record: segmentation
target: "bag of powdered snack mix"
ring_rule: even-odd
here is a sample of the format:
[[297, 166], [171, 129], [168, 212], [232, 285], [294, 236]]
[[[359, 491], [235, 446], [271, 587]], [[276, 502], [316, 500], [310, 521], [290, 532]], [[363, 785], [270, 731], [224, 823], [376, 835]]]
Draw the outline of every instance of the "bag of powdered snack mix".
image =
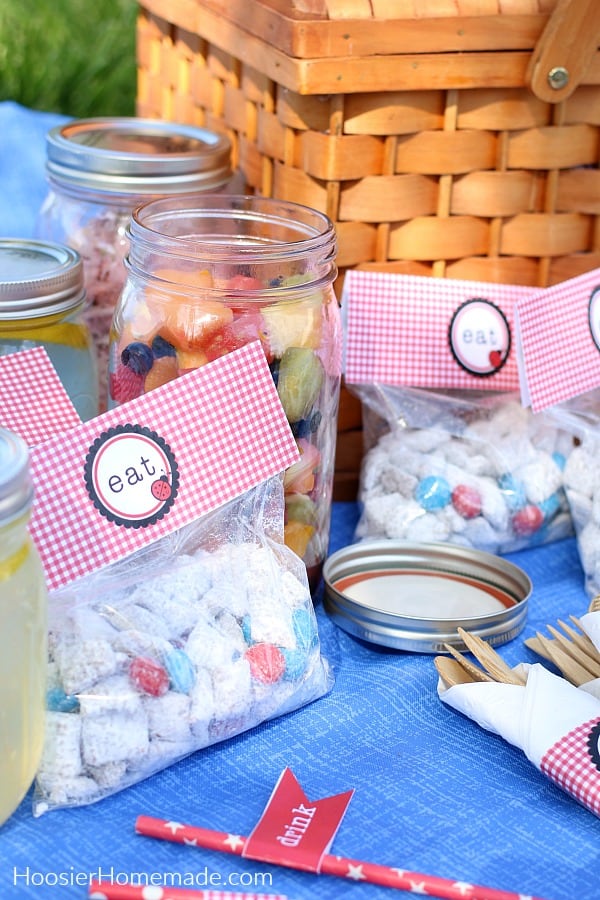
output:
[[596, 269], [551, 287], [522, 301], [518, 309], [521, 353], [520, 362], [524, 399], [538, 415], [544, 415], [558, 428], [570, 435], [573, 447], [567, 459], [563, 475], [564, 487], [575, 531], [586, 591], [592, 599], [600, 594], [600, 270]]
[[42, 560], [49, 590], [46, 735], [33, 796], [35, 816], [56, 808], [89, 804], [130, 786], [189, 755], [319, 699], [333, 687], [332, 672], [321, 645], [304, 561], [284, 543], [284, 471], [299, 455], [260, 343], [256, 341], [116, 409], [39, 443], [31, 452], [38, 499], [30, 529]]
[[548, 417], [534, 414], [521, 404], [514, 332], [514, 314], [517, 301], [533, 292], [531, 288], [353, 270], [347, 275], [342, 303], [344, 322], [344, 372], [348, 388], [362, 400], [365, 451], [359, 481], [360, 514], [355, 539], [389, 539], [424, 542], [447, 542], [499, 554], [557, 540], [572, 534], [573, 528], [563, 484], [565, 466], [573, 449], [573, 438]]

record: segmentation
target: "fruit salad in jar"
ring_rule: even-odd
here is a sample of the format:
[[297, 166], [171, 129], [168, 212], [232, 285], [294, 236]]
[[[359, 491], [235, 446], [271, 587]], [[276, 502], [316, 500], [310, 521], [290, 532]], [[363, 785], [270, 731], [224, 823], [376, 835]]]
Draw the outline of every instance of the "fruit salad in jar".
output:
[[261, 342], [283, 408], [295, 438], [301, 457], [284, 472], [285, 517], [284, 542], [305, 562], [312, 590], [318, 585], [328, 543], [341, 366], [341, 328], [339, 307], [331, 284], [315, 284], [307, 274], [270, 277], [267, 282], [248, 274], [235, 274], [217, 284], [209, 270], [155, 269], [151, 279], [128, 278], [116, 311], [110, 335], [108, 404], [111, 409], [256, 340]]

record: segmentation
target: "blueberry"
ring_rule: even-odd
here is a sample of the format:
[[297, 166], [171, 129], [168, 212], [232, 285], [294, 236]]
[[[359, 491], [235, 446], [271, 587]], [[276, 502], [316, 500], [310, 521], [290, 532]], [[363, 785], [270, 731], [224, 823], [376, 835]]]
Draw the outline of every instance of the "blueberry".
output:
[[321, 423], [322, 419], [322, 414], [320, 410], [316, 410], [311, 417], [310, 422], [310, 429], [311, 433], [315, 433], [318, 429]]
[[176, 357], [176, 349], [172, 344], [160, 336], [157, 336], [153, 339], [151, 347], [154, 358], [157, 359], [165, 357]]
[[311, 432], [310, 423], [309, 419], [304, 418], [296, 422], [289, 423], [293, 434], [296, 439], [305, 438], [310, 436]]
[[121, 362], [133, 372], [139, 375], [146, 375], [152, 367], [154, 360], [153, 354], [151, 348], [146, 344], [142, 342], [132, 342], [124, 348], [121, 354]]
[[322, 413], [317, 409], [309, 418], [305, 418], [289, 424], [290, 426], [295, 438], [308, 438], [318, 430], [322, 419]]
[[270, 370], [272, 375], [275, 386], [277, 387], [278, 383], [279, 376], [280, 360], [275, 358], [269, 365]]

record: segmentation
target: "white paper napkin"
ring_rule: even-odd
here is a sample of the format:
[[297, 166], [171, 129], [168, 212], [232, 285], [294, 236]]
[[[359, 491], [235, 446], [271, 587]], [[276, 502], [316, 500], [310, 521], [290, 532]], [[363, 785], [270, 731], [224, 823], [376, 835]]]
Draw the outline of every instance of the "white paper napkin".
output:
[[583, 630], [593, 642], [596, 648], [600, 650], [600, 612], [589, 612], [579, 617], [579, 622]]
[[526, 686], [487, 682], [470, 683], [445, 688], [442, 681], [438, 681], [438, 694], [443, 702], [475, 721], [483, 728], [500, 736], [523, 751], [529, 760], [548, 777], [595, 814], [600, 816], [600, 700], [550, 672], [540, 664], [520, 666], [527, 675]]

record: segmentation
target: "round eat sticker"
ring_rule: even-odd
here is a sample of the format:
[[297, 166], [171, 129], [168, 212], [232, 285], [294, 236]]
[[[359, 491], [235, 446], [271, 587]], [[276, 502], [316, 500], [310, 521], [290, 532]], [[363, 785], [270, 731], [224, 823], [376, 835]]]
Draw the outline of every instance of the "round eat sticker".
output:
[[511, 341], [509, 325], [504, 313], [494, 304], [486, 299], [475, 298], [467, 301], [458, 308], [452, 318], [449, 330], [449, 341], [452, 353], [458, 364], [470, 374], [484, 377], [493, 375], [501, 369], [509, 356]]
[[88, 493], [98, 511], [109, 520], [126, 527], [145, 527], [162, 518], [172, 506], [178, 491], [179, 481], [178, 467], [172, 449], [157, 433], [143, 426], [129, 424], [108, 429], [97, 438], [88, 451], [85, 464], [85, 479]]

